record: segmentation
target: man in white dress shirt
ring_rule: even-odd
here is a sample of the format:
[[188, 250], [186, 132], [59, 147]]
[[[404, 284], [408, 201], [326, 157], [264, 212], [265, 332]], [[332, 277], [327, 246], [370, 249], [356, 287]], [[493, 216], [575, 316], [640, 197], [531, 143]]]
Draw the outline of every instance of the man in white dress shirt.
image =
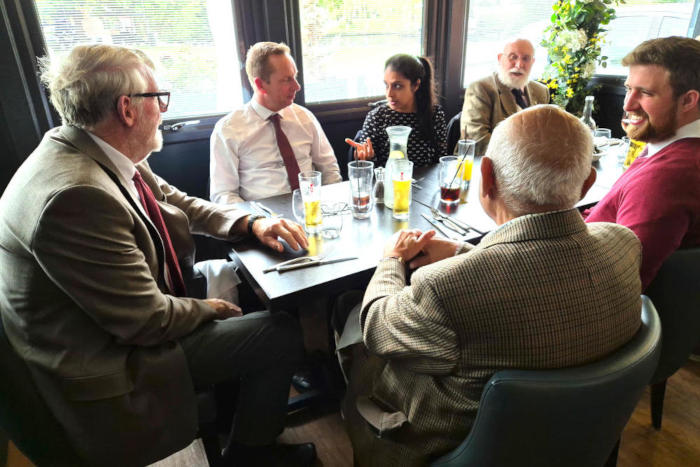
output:
[[275, 114], [279, 114], [281, 129], [292, 148], [299, 171], [317, 170], [323, 173], [322, 184], [338, 183], [342, 180], [337, 162], [331, 146], [320, 125], [311, 112], [293, 102], [296, 94], [301, 88], [296, 79], [297, 68], [287, 45], [270, 42], [259, 42], [249, 49], [246, 61], [246, 73], [255, 92], [251, 101], [227, 115], [217, 122], [211, 137], [210, 190], [211, 200], [218, 203], [233, 203], [264, 198], [290, 192], [292, 188], [290, 177], [294, 180], [296, 173], [289, 173], [280, 150], [274, 124], [268, 119]]

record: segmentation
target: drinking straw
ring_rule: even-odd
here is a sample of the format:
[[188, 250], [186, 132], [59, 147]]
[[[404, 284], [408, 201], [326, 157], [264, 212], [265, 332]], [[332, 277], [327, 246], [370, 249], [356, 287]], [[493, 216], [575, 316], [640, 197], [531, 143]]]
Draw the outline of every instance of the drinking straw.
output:
[[455, 173], [449, 185], [451, 187], [453, 182], [456, 177], [460, 172], [462, 165], [466, 156], [462, 156], [460, 159], [460, 164], [459, 164]]

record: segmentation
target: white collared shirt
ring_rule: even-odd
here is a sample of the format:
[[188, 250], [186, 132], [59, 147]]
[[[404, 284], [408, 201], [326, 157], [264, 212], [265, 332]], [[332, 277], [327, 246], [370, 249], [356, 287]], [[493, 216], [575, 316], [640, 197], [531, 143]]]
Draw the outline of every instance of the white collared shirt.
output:
[[674, 136], [661, 142], [652, 143], [648, 143], [648, 152], [646, 157], [651, 157], [667, 146], [678, 140], [686, 138], [700, 138], [700, 118], [679, 128]]
[[[212, 201], [225, 204], [240, 202], [244, 200], [255, 200], [291, 192], [286, 169], [278, 147], [274, 126], [267, 118], [274, 113], [260, 104], [254, 99], [219, 120], [216, 125], [211, 136], [210, 173]], [[281, 127], [293, 149], [300, 171], [319, 170], [322, 174], [322, 184], [338, 183], [342, 180], [333, 150], [319, 123], [310, 111], [295, 103], [278, 112]]]
[[148, 217], [141, 203], [141, 200], [133, 180], [134, 175], [136, 171], [136, 166], [129, 158], [99, 137], [88, 131], [86, 132], [100, 148], [116, 168], [118, 177], [144, 215]]

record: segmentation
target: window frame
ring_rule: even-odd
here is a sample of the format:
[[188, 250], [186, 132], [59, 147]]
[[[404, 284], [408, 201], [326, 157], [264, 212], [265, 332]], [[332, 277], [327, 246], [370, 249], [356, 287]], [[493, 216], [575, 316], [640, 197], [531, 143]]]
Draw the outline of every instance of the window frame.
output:
[[[0, 106], [13, 109], [13, 118], [5, 118], [9, 134], [32, 135], [16, 147], [25, 147], [37, 144], [44, 132], [60, 123], [59, 117], [50, 105], [45, 91], [38, 78], [36, 57], [47, 52], [34, 2], [18, 2], [11, 0], [3, 0], [0, 4], [4, 29], [0, 38], [0, 50], [7, 50], [10, 64], [3, 69], [3, 82], [8, 84], [0, 90]], [[449, 117], [461, 110], [461, 103], [465, 89], [461, 82], [467, 41], [469, 0], [425, 0], [424, 9], [423, 53], [431, 57], [434, 62], [441, 103]], [[249, 46], [261, 40], [283, 41], [289, 45], [299, 68], [299, 79], [302, 89], [297, 95], [296, 102], [305, 106], [303, 64], [301, 56], [300, 0], [232, 0], [238, 52], [242, 62]], [[363, 119], [368, 109], [368, 103], [381, 99], [383, 95], [364, 98], [309, 104], [308, 108], [314, 113], [321, 123]], [[168, 118], [167, 112], [164, 116], [164, 125], [199, 120], [197, 124], [184, 125], [178, 132], [164, 132], [165, 144], [208, 138], [215, 123], [224, 113], [176, 118]], [[700, 9], [700, 0], [695, 0], [689, 31], [693, 38], [700, 33], [700, 25], [697, 20]], [[242, 63], [241, 71], [243, 101], [247, 102], [253, 94]], [[16, 149], [18, 155], [30, 153]]]

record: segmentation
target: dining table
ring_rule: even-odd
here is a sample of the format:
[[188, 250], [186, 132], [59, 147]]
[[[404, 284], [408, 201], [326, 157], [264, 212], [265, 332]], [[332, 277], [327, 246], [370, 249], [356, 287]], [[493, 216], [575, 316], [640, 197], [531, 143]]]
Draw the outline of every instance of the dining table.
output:
[[[486, 213], [479, 202], [480, 158], [476, 157], [473, 167], [471, 185], [466, 203], [449, 207], [440, 201], [437, 166], [415, 168], [409, 219], [397, 220], [392, 217], [392, 209], [377, 203], [367, 219], [354, 219], [350, 210], [351, 199], [349, 181], [321, 186], [321, 200], [325, 211], [341, 211], [331, 215], [342, 216], [342, 227], [337, 238], [325, 238], [321, 235], [308, 235], [309, 245], [306, 250], [294, 251], [283, 241], [284, 250], [280, 252], [262, 247], [256, 240], [250, 239], [233, 244], [229, 256], [262, 303], [272, 312], [297, 307], [319, 297], [331, 297], [341, 292], [353, 289], [365, 289], [381, 257], [384, 246], [389, 237], [399, 230], [409, 228], [422, 230], [435, 229], [432, 208], [471, 227], [466, 235], [460, 236], [438, 223], [442, 231], [452, 235], [456, 239], [476, 244], [487, 233], [498, 226]], [[577, 205], [581, 209], [592, 206], [603, 197], [623, 170], [618, 152], [625, 148], [612, 147], [599, 161], [592, 163], [597, 173], [597, 180], [587, 194]], [[288, 193], [261, 200], [239, 203], [237, 207], [252, 213], [295, 219], [292, 208], [292, 194]], [[281, 262], [312, 255], [329, 262], [287, 271], [277, 271], [273, 267]], [[352, 259], [334, 262], [334, 259]]]

